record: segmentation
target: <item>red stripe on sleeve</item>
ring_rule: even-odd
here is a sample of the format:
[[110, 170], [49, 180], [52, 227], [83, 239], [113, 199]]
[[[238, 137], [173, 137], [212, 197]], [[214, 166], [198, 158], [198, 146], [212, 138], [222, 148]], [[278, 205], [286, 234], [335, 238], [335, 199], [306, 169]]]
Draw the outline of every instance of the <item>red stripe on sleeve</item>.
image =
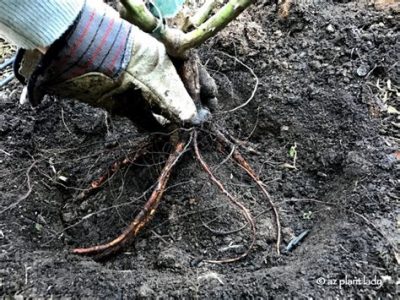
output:
[[90, 59], [85, 64], [81, 66], [77, 66], [77, 69], [74, 73], [73, 71], [73, 76], [79, 76], [82, 72], [83, 71], [87, 70], [93, 63], [97, 57], [100, 53], [105, 43], [113, 28], [114, 23], [114, 19], [112, 19], [107, 27], [106, 32], [103, 37], [100, 43], [95, 50], [95, 51]]
[[87, 24], [85, 26], [83, 31], [78, 38], [78, 40], [74, 42], [73, 46], [71, 48], [68, 53], [63, 56], [59, 64], [62, 66], [63, 65], [64, 65], [72, 58], [76, 51], [82, 43], [88, 32], [93, 21], [95, 17], [95, 11], [92, 11], [92, 12], [89, 19]]
[[95, 11], [93, 11], [90, 16], [88, 23], [85, 26], [83, 31], [76, 42], [74, 44], [70, 51], [69, 56], [71, 56], [72, 57], [76, 51], [80, 46], [84, 40], [87, 34], [94, 19], [95, 15]]
[[[111, 60], [111, 61], [106, 67], [106, 69], [110, 71], [112, 73], [114, 72], [113, 67], [115, 64], [118, 58], [120, 57], [124, 50], [126, 46], [126, 43], [121, 43], [116, 52], [116, 53]], [[129, 33], [124, 36], [124, 40], [126, 40], [128, 37], [130, 31], [127, 32]]]

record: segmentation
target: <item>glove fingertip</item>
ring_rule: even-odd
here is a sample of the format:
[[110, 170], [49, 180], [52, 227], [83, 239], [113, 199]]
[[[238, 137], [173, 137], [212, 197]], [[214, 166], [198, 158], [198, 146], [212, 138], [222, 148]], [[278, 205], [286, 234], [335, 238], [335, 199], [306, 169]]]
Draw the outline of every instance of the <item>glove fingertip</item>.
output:
[[23, 89], [21, 94], [19, 100], [20, 105], [24, 105], [28, 103], [29, 102], [28, 95], [28, 90], [26, 86]]
[[203, 107], [199, 109], [196, 114], [190, 121], [193, 125], [199, 125], [203, 123], [209, 119], [211, 115], [210, 111], [206, 108]]

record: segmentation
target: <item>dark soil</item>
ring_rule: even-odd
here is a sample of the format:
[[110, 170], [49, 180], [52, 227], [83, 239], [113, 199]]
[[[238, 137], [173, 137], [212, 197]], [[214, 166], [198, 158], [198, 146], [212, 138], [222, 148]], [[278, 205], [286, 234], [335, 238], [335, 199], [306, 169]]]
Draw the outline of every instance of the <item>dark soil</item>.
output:
[[[247, 106], [232, 113], [220, 113], [214, 118], [233, 135], [261, 153], [257, 154], [242, 150], [264, 181], [280, 212], [283, 237], [280, 257], [276, 252], [274, 219], [268, 203], [250, 179], [235, 165], [228, 161], [220, 166], [226, 155], [221, 154], [210, 136], [203, 132], [200, 146], [205, 159], [216, 169], [215, 173], [250, 210], [256, 219], [257, 241], [249, 256], [239, 262], [218, 265], [203, 262], [208, 259], [222, 259], [242, 253], [249, 244], [251, 235], [248, 228], [229, 235], [217, 234], [241, 227], [245, 222], [240, 214], [212, 184], [190, 152], [184, 157], [175, 170], [167, 192], [152, 222], [125, 252], [101, 264], [89, 258], [70, 254], [71, 248], [104, 242], [118, 235], [140, 209], [149, 193], [143, 194], [154, 182], [166, 156], [163, 152], [149, 155], [139, 164], [123, 170], [110, 179], [102, 190], [82, 202], [76, 196], [106, 170], [113, 161], [129, 153], [131, 144], [141, 135], [127, 119], [106, 116], [104, 112], [72, 101], [47, 98], [36, 110], [17, 104], [21, 88], [15, 81], [0, 91], [0, 169], [0, 296], [94, 298], [224, 298], [313, 297], [396, 298], [398, 292], [399, 234], [399, 118], [394, 109], [400, 109], [400, 16], [390, 12], [379, 12], [356, 1], [317, 1], [314, 5], [294, 7], [288, 20], [280, 22], [270, 5], [255, 7], [201, 49], [201, 56], [219, 86], [221, 111], [229, 110], [246, 101], [253, 91], [255, 79], [250, 71], [226, 53], [245, 63], [258, 77], [259, 85], [254, 98]], [[289, 253], [284, 251], [291, 239], [306, 230], [311, 230], [305, 239]], [[292, 157], [295, 144], [298, 159]]]

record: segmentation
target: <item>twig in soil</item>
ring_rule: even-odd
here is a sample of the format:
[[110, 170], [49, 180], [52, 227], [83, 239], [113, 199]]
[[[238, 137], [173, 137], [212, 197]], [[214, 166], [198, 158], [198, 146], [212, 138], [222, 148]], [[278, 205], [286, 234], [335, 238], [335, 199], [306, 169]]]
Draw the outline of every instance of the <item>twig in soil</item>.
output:
[[11, 154], [2, 149], [0, 149], [0, 153], [1, 152], [8, 156], [11, 156]]
[[224, 52], [218, 52], [220, 53], [232, 59], [233, 59], [241, 65], [250, 71], [255, 80], [255, 84], [252, 92], [250, 96], [245, 102], [238, 106], [234, 108], [223, 112], [224, 113], [229, 113], [234, 112], [248, 105], [254, 97], [258, 89], [259, 83], [259, 79], [257, 75], [255, 73], [252, 68], [251, 68], [236, 57], [235, 57]]
[[193, 133], [194, 148], [196, 157], [203, 169], [209, 176], [212, 182], [220, 189], [222, 193], [226, 195], [232, 204], [239, 208], [244, 217], [250, 226], [252, 232], [251, 243], [247, 249], [244, 253], [236, 257], [220, 260], [206, 260], [207, 262], [214, 263], [223, 263], [234, 262], [239, 260], [247, 256], [253, 247], [255, 242], [256, 236], [256, 230], [254, 221], [248, 209], [240, 202], [228, 192], [224, 186], [215, 176], [211, 171], [209, 166], [203, 159], [201, 155], [198, 147], [197, 136], [197, 132], [195, 129]]
[[32, 267], [28, 267], [27, 264], [24, 264], [25, 270], [25, 285], [26, 285], [28, 284], [29, 270], [33, 268]]
[[173, 243], [169, 242], [163, 238], [163, 237], [153, 230], [151, 230], [152, 234], [157, 238], [161, 240], [163, 242], [168, 246], [173, 246]]
[[191, 142], [191, 138], [186, 144], [180, 140], [173, 144], [173, 151], [172, 151], [160, 175], [155, 188], [149, 199], [130, 225], [126, 228], [122, 234], [115, 239], [107, 243], [100, 245], [87, 248], [77, 248], [72, 251], [76, 254], [95, 255], [97, 259], [101, 259], [119, 251], [127, 245], [130, 244], [140, 231], [150, 220], [159, 204], [164, 192], [173, 167], [175, 166], [181, 156], [189, 146]]
[[247, 142], [250, 139], [256, 130], [258, 126], [259, 121], [260, 107], [259, 105], [256, 110], [257, 112], [256, 120], [255, 120], [253, 128], [245, 139]]
[[[281, 228], [279, 215], [278, 210], [271, 197], [265, 187], [263, 182], [261, 181], [256, 173], [247, 161], [238, 150], [234, 150], [232, 157], [235, 161], [254, 181], [258, 186], [267, 199], [274, 213], [276, 226], [277, 227], [276, 250], [279, 256], [280, 253], [281, 237]], [[217, 137], [220, 142], [227, 147], [231, 146], [231, 144], [222, 133], [220, 130], [216, 130]]]
[[68, 126], [66, 125], [64, 115], [64, 111], [62, 107], [61, 108], [61, 116], [62, 122], [64, 126], [68, 132], [68, 133], [72, 135], [72, 133]]
[[212, 171], [215, 172], [217, 170], [229, 160], [230, 160], [236, 148], [237, 147], [233, 146], [230, 153], [227, 155], [225, 159], [214, 168], [213, 169]]
[[241, 147], [245, 150], [249, 152], [250, 153], [258, 155], [262, 155], [263, 154], [259, 151], [258, 151], [249, 145], [248, 146], [249, 142], [241, 140], [238, 139], [232, 136], [225, 132], [224, 135], [224, 136], [229, 138], [233, 143]]

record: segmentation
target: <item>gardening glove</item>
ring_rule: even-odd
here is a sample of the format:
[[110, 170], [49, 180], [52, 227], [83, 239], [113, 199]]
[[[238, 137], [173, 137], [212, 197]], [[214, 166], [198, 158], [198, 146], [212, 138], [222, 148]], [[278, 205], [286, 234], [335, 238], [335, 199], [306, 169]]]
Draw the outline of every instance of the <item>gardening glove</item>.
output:
[[186, 90], [166, 52], [165, 47], [154, 38], [119, 17], [118, 13], [105, 4], [99, 1], [86, 1], [80, 13], [72, 26], [64, 33], [62, 37], [52, 44], [44, 56], [35, 50], [26, 50], [19, 53], [16, 63], [17, 77], [27, 81], [27, 96], [33, 106], [37, 106], [46, 94], [78, 99], [91, 105], [104, 108], [112, 112], [120, 112], [128, 114], [118, 100], [118, 96], [131, 89], [140, 89], [142, 95], [149, 107], [169, 120], [176, 122], [197, 120], [197, 110], [191, 98]]

